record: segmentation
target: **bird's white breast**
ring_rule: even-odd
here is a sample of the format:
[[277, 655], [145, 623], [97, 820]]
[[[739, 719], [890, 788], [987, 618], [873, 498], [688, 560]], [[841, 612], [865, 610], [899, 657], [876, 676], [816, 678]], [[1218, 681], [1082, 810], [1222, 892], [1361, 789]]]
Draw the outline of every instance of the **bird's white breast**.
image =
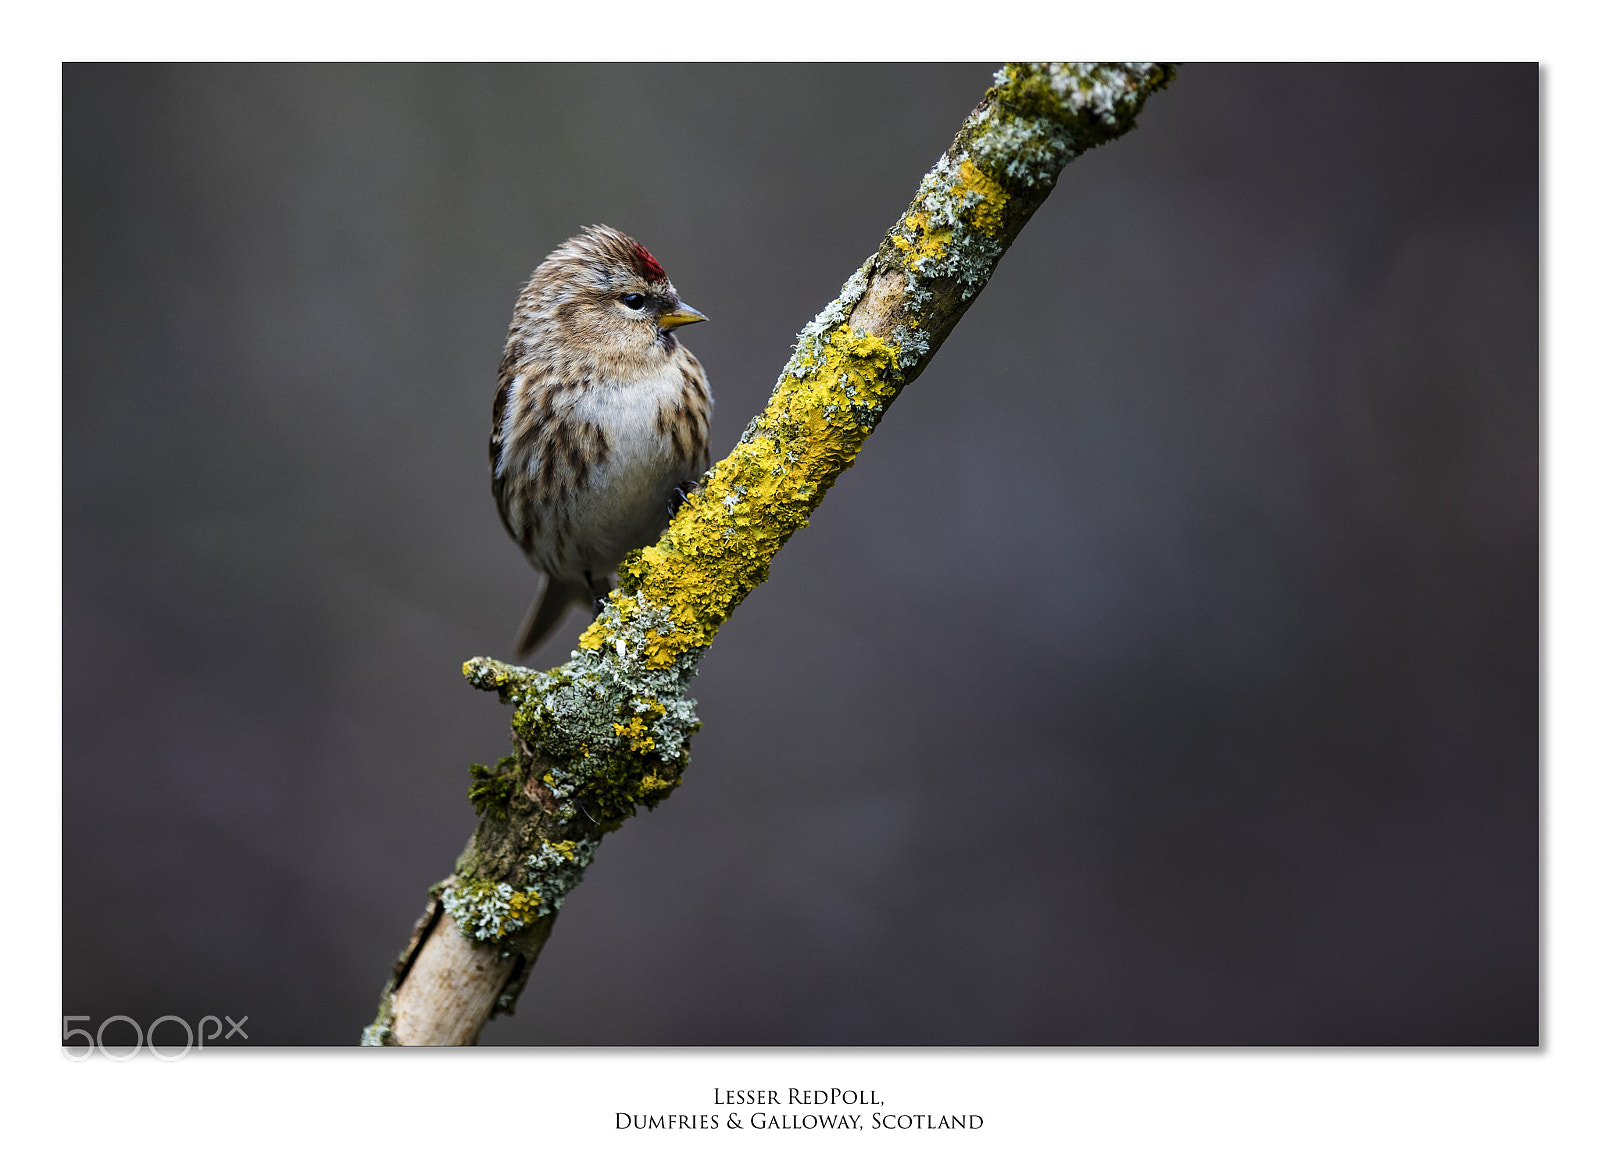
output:
[[654, 541], [668, 520], [667, 507], [670, 494], [679, 481], [697, 476], [702, 469], [683, 465], [675, 455], [670, 436], [662, 434], [658, 422], [664, 410], [669, 417], [684, 396], [683, 375], [674, 363], [666, 362], [661, 369], [633, 382], [602, 381], [574, 400], [569, 416], [576, 423], [593, 423], [605, 437], [605, 459], [592, 459], [587, 484], [571, 501], [567, 530], [574, 535], [579, 566], [599, 577], [610, 572], [628, 551]]

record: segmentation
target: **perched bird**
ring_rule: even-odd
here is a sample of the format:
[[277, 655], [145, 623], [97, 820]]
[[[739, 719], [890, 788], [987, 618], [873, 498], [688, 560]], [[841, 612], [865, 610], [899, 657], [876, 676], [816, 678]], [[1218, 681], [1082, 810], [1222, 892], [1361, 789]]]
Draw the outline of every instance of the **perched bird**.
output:
[[713, 402], [704, 370], [672, 331], [707, 318], [681, 301], [661, 265], [641, 243], [603, 224], [585, 229], [547, 256], [517, 300], [500, 368], [489, 450], [493, 490], [504, 525], [546, 582], [516, 634], [515, 653], [525, 658], [574, 604], [601, 602], [612, 587], [610, 576], [627, 552], [653, 542], [709, 464], [709, 427]]

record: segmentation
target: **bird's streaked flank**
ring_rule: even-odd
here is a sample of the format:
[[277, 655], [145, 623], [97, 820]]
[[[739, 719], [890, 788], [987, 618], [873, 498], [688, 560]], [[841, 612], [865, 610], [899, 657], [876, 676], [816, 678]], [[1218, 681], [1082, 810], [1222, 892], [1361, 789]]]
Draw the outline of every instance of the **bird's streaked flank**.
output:
[[708, 468], [712, 396], [702, 367], [672, 331], [707, 318], [683, 302], [659, 262], [641, 243], [611, 228], [597, 225], [566, 241], [539, 265], [517, 302], [499, 371], [489, 455], [493, 491], [505, 528], [546, 580], [543, 592], [530, 608], [515, 641], [514, 655], [525, 658], [576, 603], [597, 603], [612, 589], [611, 574], [626, 553], [654, 542], [670, 518], [671, 510]]

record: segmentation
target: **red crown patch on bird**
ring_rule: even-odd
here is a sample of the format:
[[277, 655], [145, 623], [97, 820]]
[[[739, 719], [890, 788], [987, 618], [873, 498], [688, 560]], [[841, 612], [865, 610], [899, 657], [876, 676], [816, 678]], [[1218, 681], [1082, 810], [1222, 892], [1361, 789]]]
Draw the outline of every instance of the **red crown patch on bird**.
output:
[[635, 243], [634, 253], [637, 271], [648, 281], [652, 283], [663, 281], [667, 279], [665, 271], [653, 255], [641, 244]]

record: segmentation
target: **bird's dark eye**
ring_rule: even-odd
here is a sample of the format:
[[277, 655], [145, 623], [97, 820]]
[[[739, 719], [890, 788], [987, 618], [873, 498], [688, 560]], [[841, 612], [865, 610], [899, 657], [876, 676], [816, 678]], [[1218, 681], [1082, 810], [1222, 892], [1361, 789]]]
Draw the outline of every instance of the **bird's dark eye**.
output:
[[622, 303], [628, 308], [636, 310], [642, 308], [646, 299], [642, 294], [636, 293], [628, 293], [621, 297]]

